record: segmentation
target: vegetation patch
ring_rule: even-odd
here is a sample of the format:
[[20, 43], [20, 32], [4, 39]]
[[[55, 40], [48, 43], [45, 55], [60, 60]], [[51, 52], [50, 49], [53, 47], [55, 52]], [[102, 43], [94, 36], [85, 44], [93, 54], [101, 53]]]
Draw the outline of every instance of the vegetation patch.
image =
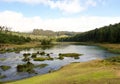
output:
[[53, 58], [49, 57], [39, 57], [32, 59], [35, 61], [42, 61], [49, 60], [53, 60]]
[[29, 53], [25, 53], [22, 55], [26, 57], [32, 55]]
[[3, 65], [1, 66], [0, 67], [3, 71], [9, 70], [11, 67], [9, 66]]
[[45, 55], [45, 52], [43, 51], [38, 54], [42, 55]]
[[39, 42], [41, 42], [41, 45], [49, 45], [53, 42], [52, 41], [51, 39], [43, 39]]
[[83, 54], [73, 53], [61, 53], [60, 52], [59, 57], [58, 59], [62, 59], [61, 60], [65, 58], [63, 57], [74, 57], [75, 59], [79, 59], [79, 55], [80, 56]]
[[37, 53], [32, 53], [32, 56], [30, 57], [35, 58], [37, 57]]
[[7, 59], [5, 58], [0, 58], [0, 61], [5, 61]]
[[64, 54], [60, 53], [59, 56], [68, 57], [77, 57], [81, 55], [83, 54], [73, 53], [62, 53]]
[[4, 30], [1, 31], [0, 29], [0, 43], [8, 43], [21, 44], [28, 42], [32, 41], [31, 40], [31, 38], [29, 37], [20, 36], [16, 35], [11, 35], [13, 34], [9, 33], [11, 31], [7, 30], [7, 32], [3, 29], [5, 28], [1, 26], [0, 27], [1, 28]]
[[102, 47], [113, 53], [117, 53], [120, 54], [120, 44], [112, 44], [108, 43], [106, 44], [97, 44], [97, 45]]
[[64, 56], [61, 56], [59, 55], [58, 59], [63, 60], [64, 58]]
[[25, 63], [27, 64], [17, 65], [16, 69], [17, 67], [17, 72], [24, 72], [33, 73], [34, 72], [33, 67], [34, 69], [34, 64], [33, 64], [30, 62]]

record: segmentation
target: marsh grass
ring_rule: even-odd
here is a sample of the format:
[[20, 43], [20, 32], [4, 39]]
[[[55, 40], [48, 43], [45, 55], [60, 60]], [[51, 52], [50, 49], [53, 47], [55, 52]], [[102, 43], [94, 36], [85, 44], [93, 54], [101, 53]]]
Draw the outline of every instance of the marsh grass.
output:
[[79, 55], [80, 56], [83, 54], [73, 53], [59, 53], [59, 55], [58, 59], [63, 60], [65, 56], [66, 57], [74, 57], [74, 59], [79, 59]]
[[120, 54], [120, 44], [113, 44], [105, 43], [103, 44], [97, 44], [97, 45], [102, 47], [106, 49], [111, 52]]
[[27, 64], [17, 65], [16, 69], [17, 67], [17, 72], [24, 72], [33, 73], [34, 72], [33, 67], [34, 69], [34, 64], [33, 64], [30, 62], [25, 63]]
[[53, 60], [53, 58], [49, 57], [39, 57], [32, 59], [35, 61], [42, 61], [49, 60]]
[[0, 61], [5, 61], [7, 59], [5, 58], [0, 58]]
[[9, 70], [11, 67], [10, 66], [2, 65], [0, 67], [3, 71]]
[[73, 53], [60, 53], [59, 56], [68, 57], [77, 57], [83, 54]]

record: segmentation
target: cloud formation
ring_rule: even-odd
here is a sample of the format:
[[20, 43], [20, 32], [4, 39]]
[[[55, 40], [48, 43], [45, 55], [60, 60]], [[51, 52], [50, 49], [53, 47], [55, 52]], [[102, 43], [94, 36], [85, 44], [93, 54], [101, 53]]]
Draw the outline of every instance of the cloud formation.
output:
[[11, 30], [18, 31], [31, 31], [35, 28], [48, 30], [61, 31], [78, 31], [82, 32], [83, 31], [87, 31], [92, 29], [101, 27], [107, 25], [116, 23], [120, 22], [120, 17], [106, 17], [90, 16], [83, 16], [75, 18], [64, 18], [52, 19], [48, 19], [44, 20], [40, 18], [42, 17], [37, 16], [33, 17], [25, 17], [22, 13], [18, 13], [13, 11], [2, 11], [4, 12], [0, 12], [0, 25], [10, 27], [13, 29]]
[[17, 2], [22, 3], [33, 4], [37, 4], [37, 5], [41, 4], [49, 6], [51, 9], [58, 9], [64, 13], [68, 13], [73, 14], [74, 13], [78, 13], [82, 11], [86, 10], [90, 7], [93, 6], [91, 7], [95, 7], [97, 4], [105, 2], [105, 0], [3, 0], [1, 1], [10, 2]]

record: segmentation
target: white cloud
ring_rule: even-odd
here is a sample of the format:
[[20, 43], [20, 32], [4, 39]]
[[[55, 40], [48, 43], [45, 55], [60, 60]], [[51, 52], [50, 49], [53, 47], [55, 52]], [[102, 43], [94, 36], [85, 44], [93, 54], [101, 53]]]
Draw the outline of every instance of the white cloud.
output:
[[61, 31], [87, 31], [92, 29], [101, 27], [107, 25], [116, 23], [120, 22], [120, 17], [104, 17], [90, 16], [86, 16], [75, 18], [66, 18], [52, 19], [48, 19], [44, 20], [39, 17], [40, 16], [30, 17], [26, 17], [21, 13], [19, 13], [11, 11], [3, 11], [5, 12], [0, 12], [0, 25], [5, 26], [12, 27], [12, 30], [19, 31], [31, 31], [35, 28], [43, 29], [47, 30], [48, 28], [48, 30]]
[[80, 6], [80, 1], [78, 0], [63, 0], [65, 1], [60, 0], [62, 1], [52, 2], [54, 1], [49, 1], [49, 4], [51, 8], [57, 8], [62, 11], [66, 13], [76, 13], [80, 12], [84, 10], [84, 7]]
[[97, 2], [93, 0], [87, 0], [86, 3], [86, 7], [89, 7], [89, 5], [94, 6], [98, 5], [97, 4]]
[[31, 4], [41, 4], [46, 5], [51, 7], [49, 8], [55, 9], [56, 8], [63, 12], [64, 13], [72, 14], [73, 13], [78, 13], [84, 10], [86, 10], [90, 7], [92, 7], [90, 6], [94, 7], [99, 3], [104, 3], [102, 2], [106, 0], [84, 0], [86, 1], [80, 0], [55, 0], [57, 1], [53, 0], [3, 0], [1, 1], [10, 2], [17, 2]]

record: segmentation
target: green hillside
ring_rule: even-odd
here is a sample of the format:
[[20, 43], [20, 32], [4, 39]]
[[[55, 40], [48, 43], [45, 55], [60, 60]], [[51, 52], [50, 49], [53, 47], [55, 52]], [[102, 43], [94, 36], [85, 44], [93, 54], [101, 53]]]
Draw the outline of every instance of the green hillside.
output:
[[70, 42], [71, 41], [76, 42], [74, 41], [79, 42], [103, 42], [116, 43], [120, 43], [120, 23], [112, 25], [101, 27], [102, 28], [97, 28], [93, 30], [78, 34], [72, 37], [62, 38], [58, 39], [58, 41], [69, 41]]
[[28, 42], [32, 41], [31, 40], [31, 38], [22, 36], [14, 35], [12, 33], [8, 28], [3, 26], [4, 27], [0, 26], [0, 43], [3, 44], [9, 43], [16, 44], [20, 44]]

